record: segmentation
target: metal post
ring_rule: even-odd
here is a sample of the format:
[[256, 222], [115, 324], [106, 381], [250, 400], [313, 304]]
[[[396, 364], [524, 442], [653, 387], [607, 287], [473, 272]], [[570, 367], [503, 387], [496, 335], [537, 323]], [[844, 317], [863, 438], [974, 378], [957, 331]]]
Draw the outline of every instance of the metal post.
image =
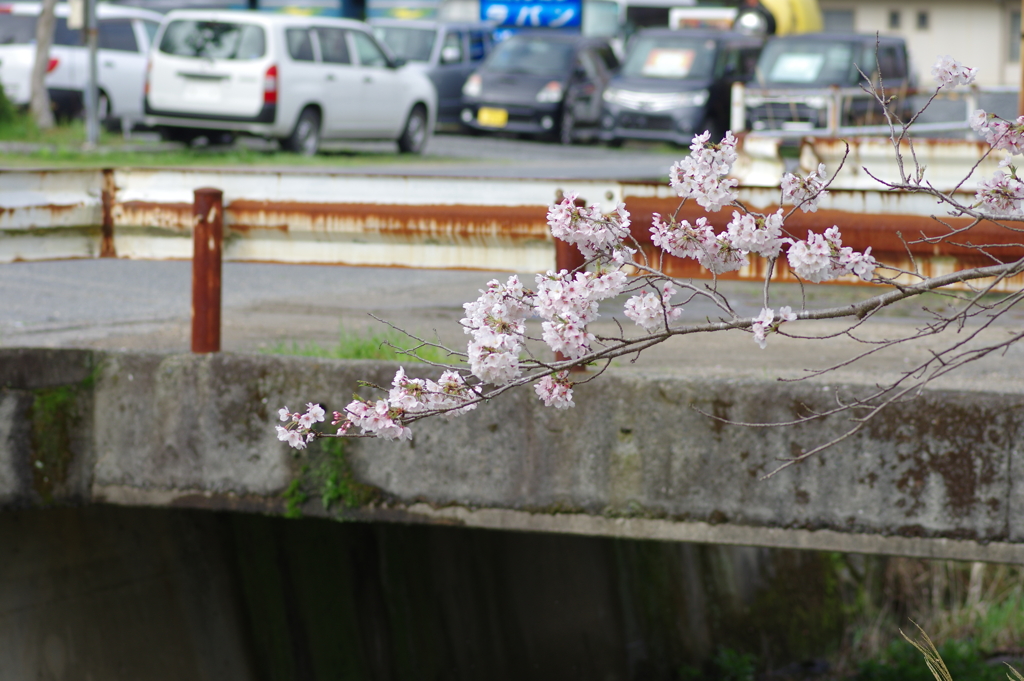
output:
[[86, 38], [88, 50], [88, 78], [84, 101], [86, 120], [86, 148], [95, 148], [98, 142], [99, 133], [98, 116], [98, 68], [97, 64], [98, 38], [98, 28], [96, 6], [96, 0], [86, 0]]
[[192, 353], [220, 352], [222, 246], [223, 232], [223, 192], [214, 188], [201, 188], [194, 191], [193, 217], [194, 245], [192, 288]]
[[746, 121], [745, 86], [743, 82], [739, 81], [734, 81], [731, 87], [730, 110], [730, 128], [735, 136], [746, 130]]

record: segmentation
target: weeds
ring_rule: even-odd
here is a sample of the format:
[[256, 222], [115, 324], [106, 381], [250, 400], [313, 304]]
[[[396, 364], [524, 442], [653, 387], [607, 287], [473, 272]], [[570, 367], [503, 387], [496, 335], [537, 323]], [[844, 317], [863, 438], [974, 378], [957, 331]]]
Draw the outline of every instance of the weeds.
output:
[[398, 331], [355, 333], [342, 330], [337, 343], [331, 347], [325, 347], [316, 343], [280, 342], [266, 349], [266, 353], [336, 359], [351, 359], [389, 361], [443, 362], [451, 360], [446, 353], [435, 347], [421, 347], [413, 351], [419, 343]]

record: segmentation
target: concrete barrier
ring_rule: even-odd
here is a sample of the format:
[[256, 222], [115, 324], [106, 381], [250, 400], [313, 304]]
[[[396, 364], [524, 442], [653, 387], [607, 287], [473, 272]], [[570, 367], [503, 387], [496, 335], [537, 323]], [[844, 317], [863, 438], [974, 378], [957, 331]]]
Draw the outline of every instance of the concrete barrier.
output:
[[412, 442], [350, 441], [344, 452], [315, 447], [298, 456], [277, 441], [272, 430], [278, 408], [315, 400], [337, 410], [350, 399], [360, 379], [389, 384], [394, 364], [221, 354], [188, 355], [13, 349], [0, 354], [0, 508], [69, 503], [231, 509], [283, 514], [289, 505], [311, 515], [336, 515], [365, 520], [455, 524], [519, 530], [998, 561], [1024, 561], [1024, 519], [1021, 496], [1024, 396], [1017, 391], [929, 391], [915, 401], [895, 405], [858, 434], [818, 457], [767, 480], [760, 479], [778, 460], [844, 431], [845, 417], [791, 428], [763, 430], [727, 425], [700, 412], [738, 422], [779, 422], [834, 402], [836, 390], [858, 392], [868, 387], [701, 376], [699, 368], [678, 376], [612, 369], [599, 381], [577, 387], [577, 407], [566, 412], [545, 409], [528, 390], [514, 392], [460, 419], [417, 424]]

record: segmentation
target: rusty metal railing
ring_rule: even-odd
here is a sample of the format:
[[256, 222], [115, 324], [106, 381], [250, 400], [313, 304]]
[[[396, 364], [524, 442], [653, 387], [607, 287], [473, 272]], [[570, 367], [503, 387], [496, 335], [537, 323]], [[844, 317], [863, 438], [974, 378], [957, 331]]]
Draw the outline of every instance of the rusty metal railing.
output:
[[[709, 276], [696, 263], [663, 256], [651, 245], [649, 229], [653, 214], [670, 215], [677, 211], [680, 199], [663, 183], [452, 178], [371, 177], [316, 174], [257, 173], [241, 171], [131, 170], [79, 171], [0, 171], [0, 262], [87, 257], [115, 257], [145, 259], [195, 259], [193, 348], [202, 353], [219, 349], [220, 260], [475, 269], [533, 272], [574, 267], [580, 260], [574, 249], [556, 246], [547, 229], [546, 210], [565, 191], [577, 191], [583, 199], [610, 211], [621, 200], [632, 215], [632, 233], [649, 259], [673, 275], [697, 278]], [[936, 201], [926, 196], [870, 190], [833, 188], [815, 213], [795, 212], [786, 225], [795, 238], [840, 224], [845, 244], [859, 251], [870, 247], [877, 260], [929, 276], [1024, 257], [1024, 248], [1017, 232], [992, 224], [973, 228], [970, 241], [987, 245], [985, 256], [968, 245], [935, 240], [966, 220], [936, 214]], [[740, 200], [751, 209], [774, 212], [780, 199], [777, 187], [740, 186]], [[718, 229], [724, 229], [732, 211], [707, 214], [690, 201], [677, 215], [692, 222], [703, 215]], [[766, 273], [760, 259], [751, 259], [750, 265], [723, 278], [761, 280]], [[781, 261], [771, 275], [777, 281], [798, 281]], [[1024, 283], [1024, 275], [999, 282], [998, 290], [1018, 290]], [[970, 202], [974, 194], [963, 192], [962, 200]]]

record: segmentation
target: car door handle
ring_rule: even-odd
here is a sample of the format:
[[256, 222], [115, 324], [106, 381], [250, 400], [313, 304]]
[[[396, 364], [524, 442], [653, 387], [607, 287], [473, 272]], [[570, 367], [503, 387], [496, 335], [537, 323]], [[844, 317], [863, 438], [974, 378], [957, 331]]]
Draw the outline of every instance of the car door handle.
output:
[[364, 76], [363, 82], [366, 83], [370, 83], [374, 82], [372, 76], [366, 75], [368, 76]]
[[333, 74], [327, 74], [326, 76], [326, 80], [329, 81], [334, 81], [335, 79], [335, 75]]
[[105, 61], [104, 63], [103, 61], [103, 66], [107, 68], [114, 68], [115, 66], [115, 62], [111, 61]]

